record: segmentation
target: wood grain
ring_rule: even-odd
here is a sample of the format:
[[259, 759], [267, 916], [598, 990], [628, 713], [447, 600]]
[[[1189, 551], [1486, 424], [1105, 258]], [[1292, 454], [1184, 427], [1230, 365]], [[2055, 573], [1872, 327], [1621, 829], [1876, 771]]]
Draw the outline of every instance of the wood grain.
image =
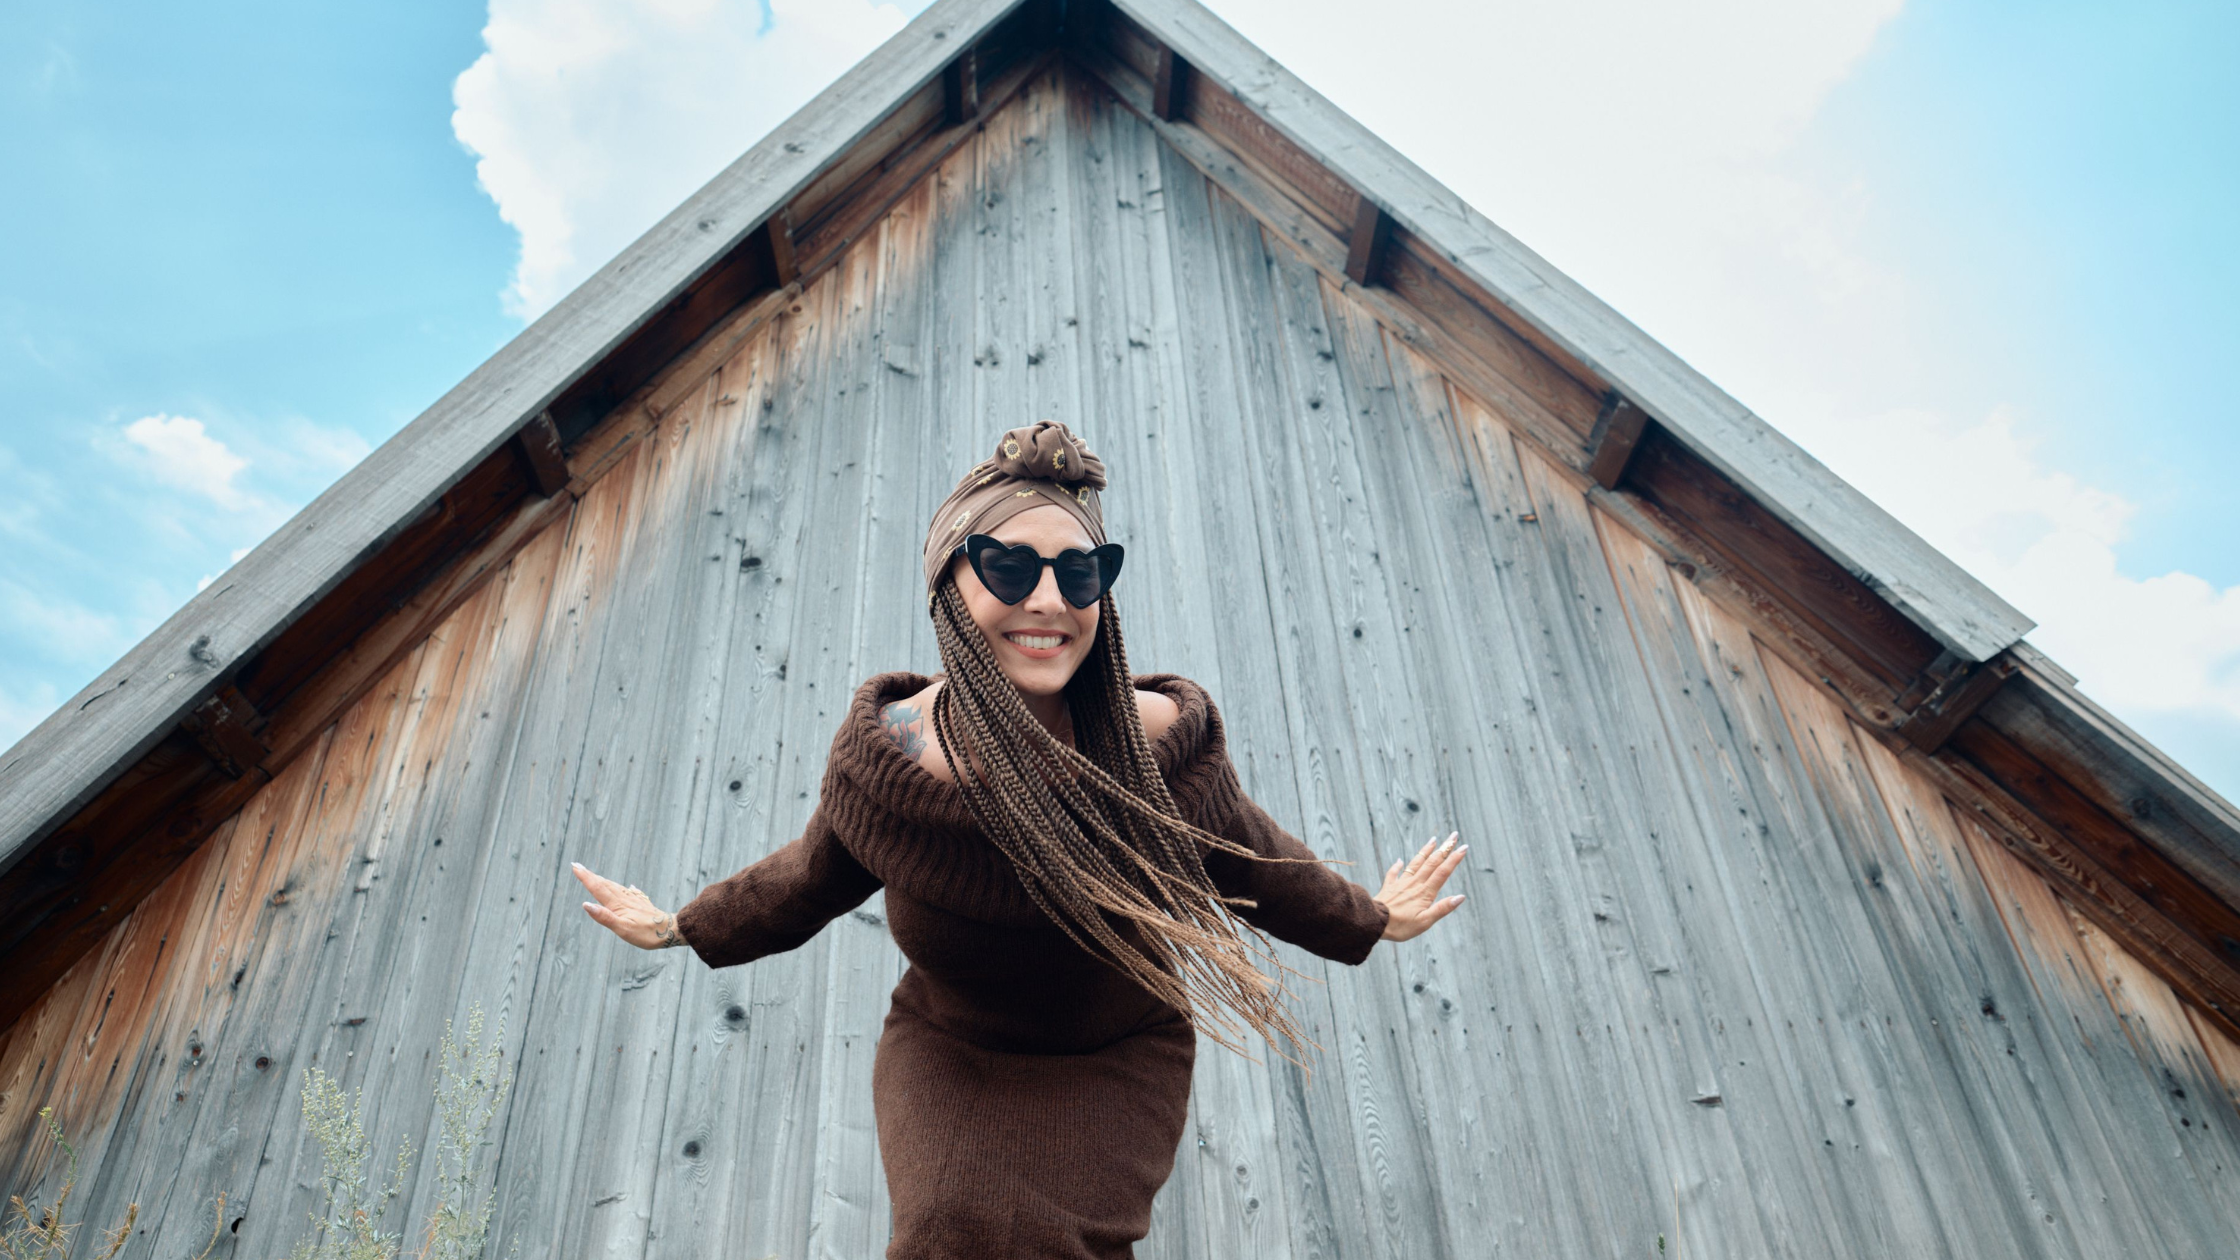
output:
[[[1269, 129], [1344, 188], [1370, 193], [1408, 234], [1437, 243], [1442, 257], [1603, 381], [1639, 404], [1692, 450], [1853, 571], [1945, 645], [1981, 661], [2020, 638], [2031, 622], [1658, 343], [1475, 211], [1192, 0], [1113, 0], [1125, 16], [1192, 64], [1201, 83], [1235, 97], [1255, 126]], [[1351, 210], [1350, 198], [1330, 205], [1338, 217]]]
[[[1850, 701], [1773, 647], [1783, 623], [1720, 595], [1623, 507], [1392, 327], [1384, 310], [1263, 219], [1093, 79], [1046, 65], [801, 288], [729, 319], [576, 453], [569, 494], [476, 583], [366, 641], [337, 719], [285, 737], [304, 747], [0, 1037], [0, 1168], [20, 1180], [40, 1157], [27, 1117], [52, 1100], [84, 1139], [89, 1213], [140, 1201], [154, 1254], [192, 1253], [216, 1190], [240, 1206], [242, 1254], [285, 1252], [318, 1192], [295, 1092], [313, 1064], [364, 1090], [376, 1149], [431, 1136], [432, 1046], [473, 1003], [502, 1018], [515, 1087], [494, 1138], [497, 1247], [535, 1254], [877, 1255], [889, 1235], [869, 1081], [887, 995], [903, 970], [876, 897], [800, 949], [728, 971], [625, 947], [583, 919], [567, 863], [578, 859], [671, 905], [799, 834], [852, 688], [876, 669], [936, 667], [916, 558], [926, 515], [1003, 427], [1044, 416], [1076, 422], [1113, 471], [1108, 529], [1132, 551], [1119, 595], [1134, 669], [1183, 671], [1212, 690], [1248, 792], [1361, 883], [1435, 832], [1470, 840], [1463, 909], [1426, 936], [1339, 968], [1284, 946], [1312, 1072], [1201, 1045], [1188, 1130], [1139, 1256], [1384, 1256], [1711, 1254], [1790, 1256], [2216, 1254], [2240, 1227], [2225, 1173], [2240, 1157], [2230, 1047], [2125, 943], [2078, 915], [1931, 763], [1858, 721]], [[409, 1232], [432, 1201], [425, 1171], [397, 1203]]]

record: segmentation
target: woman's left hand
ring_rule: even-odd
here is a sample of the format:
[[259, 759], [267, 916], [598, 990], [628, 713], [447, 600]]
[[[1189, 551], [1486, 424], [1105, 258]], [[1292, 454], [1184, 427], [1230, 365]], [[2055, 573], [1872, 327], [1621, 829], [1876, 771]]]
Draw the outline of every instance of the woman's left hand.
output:
[[1455, 847], [1459, 833], [1452, 833], [1443, 844], [1429, 839], [1413, 860], [1396, 861], [1386, 874], [1384, 886], [1373, 898], [1390, 909], [1389, 921], [1381, 939], [1401, 942], [1419, 935], [1462, 904], [1464, 895], [1441, 898], [1438, 891], [1457, 868], [1468, 850], [1468, 844]]
[[642, 949], [654, 949], [678, 946], [685, 943], [677, 930], [675, 916], [654, 905], [648, 896], [634, 885], [622, 885], [598, 875], [578, 863], [572, 863], [572, 871], [597, 901], [583, 903], [583, 907], [590, 917], [629, 943]]

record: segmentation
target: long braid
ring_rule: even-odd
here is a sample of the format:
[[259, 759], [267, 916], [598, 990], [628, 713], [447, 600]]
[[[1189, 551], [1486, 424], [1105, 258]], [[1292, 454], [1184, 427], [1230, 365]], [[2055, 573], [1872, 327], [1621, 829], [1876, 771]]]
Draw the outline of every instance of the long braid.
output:
[[[1205, 869], [1201, 844], [1257, 861], [1309, 861], [1266, 857], [1183, 821], [1159, 771], [1138, 711], [1115, 604], [1109, 592], [1103, 597], [1097, 639], [1065, 691], [1079, 748], [1060, 743], [1033, 715], [996, 660], [951, 578], [943, 577], [929, 608], [947, 678], [933, 705], [933, 724], [953, 776], [981, 827], [1013, 864], [1032, 899], [1077, 945], [1115, 966], [1218, 1043], [1243, 1055], [1237, 1019], [1254, 1028], [1288, 1061], [1306, 1068], [1277, 1042], [1311, 1045], [1279, 998], [1289, 990], [1254, 964], [1259, 958], [1281, 973], [1304, 975], [1281, 961], [1264, 935], [1229, 909], [1253, 902], [1222, 896]], [[1114, 916], [1138, 930], [1124, 936]]]

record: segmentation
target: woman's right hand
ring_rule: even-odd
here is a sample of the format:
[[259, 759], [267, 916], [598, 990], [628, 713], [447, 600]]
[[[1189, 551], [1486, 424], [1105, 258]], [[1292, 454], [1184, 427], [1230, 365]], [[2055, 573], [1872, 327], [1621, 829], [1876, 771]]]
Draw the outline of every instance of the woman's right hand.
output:
[[661, 910], [637, 887], [618, 884], [594, 873], [579, 863], [572, 863], [573, 872], [596, 900], [583, 903], [586, 911], [593, 920], [608, 928], [625, 941], [642, 949], [656, 949], [686, 944], [677, 931], [675, 915]]

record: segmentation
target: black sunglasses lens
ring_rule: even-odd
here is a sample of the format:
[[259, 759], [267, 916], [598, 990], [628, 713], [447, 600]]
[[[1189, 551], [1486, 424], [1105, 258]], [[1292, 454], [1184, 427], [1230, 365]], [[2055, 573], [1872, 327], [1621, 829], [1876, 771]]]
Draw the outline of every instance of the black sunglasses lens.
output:
[[976, 571], [985, 587], [998, 599], [1007, 604], [1015, 604], [1027, 597], [1038, 583], [1042, 566], [1039, 554], [1031, 547], [1022, 545], [1014, 547], [991, 546], [980, 549], [973, 556]]
[[1094, 556], [1069, 549], [1054, 561], [1059, 591], [1062, 596], [1075, 607], [1084, 608], [1096, 602], [1102, 596], [1105, 586], [1102, 568]]

